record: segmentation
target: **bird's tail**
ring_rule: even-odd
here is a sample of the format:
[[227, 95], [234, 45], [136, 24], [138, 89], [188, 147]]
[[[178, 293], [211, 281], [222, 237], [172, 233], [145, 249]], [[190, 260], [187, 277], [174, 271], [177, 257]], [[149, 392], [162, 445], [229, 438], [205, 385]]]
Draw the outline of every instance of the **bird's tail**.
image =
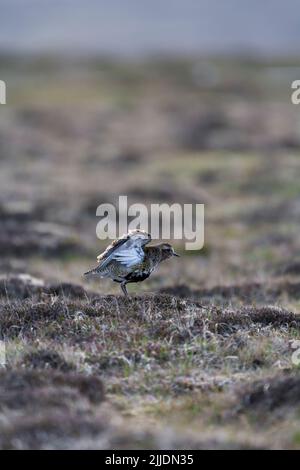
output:
[[84, 273], [84, 276], [89, 276], [99, 274], [98, 267], [96, 267], [94, 268], [89, 271]]

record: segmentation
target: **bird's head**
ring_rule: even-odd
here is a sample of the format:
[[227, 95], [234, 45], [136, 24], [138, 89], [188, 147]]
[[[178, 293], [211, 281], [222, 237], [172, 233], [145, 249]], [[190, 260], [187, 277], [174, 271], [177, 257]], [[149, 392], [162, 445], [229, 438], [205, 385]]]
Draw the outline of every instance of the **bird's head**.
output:
[[175, 252], [173, 246], [167, 243], [163, 243], [161, 246], [162, 256], [163, 254], [163, 259], [167, 259], [170, 258], [174, 256], [179, 257], [180, 255]]

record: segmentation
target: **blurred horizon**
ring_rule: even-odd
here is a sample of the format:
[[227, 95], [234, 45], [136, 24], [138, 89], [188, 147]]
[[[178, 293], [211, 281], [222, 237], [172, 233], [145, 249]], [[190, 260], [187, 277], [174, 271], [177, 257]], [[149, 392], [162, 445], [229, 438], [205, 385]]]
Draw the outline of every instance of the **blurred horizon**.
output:
[[0, 52], [5, 53], [46, 53], [80, 55], [114, 55], [124, 57], [131, 57], [147, 55], [203, 55], [207, 54], [261, 56], [299, 55], [300, 25], [300, 3], [295, 0], [273, 0], [262, 3], [258, 0], [252, 0], [251, 4], [245, 1], [233, 0], [221, 3], [216, 0], [187, 0], [183, 2], [176, 0], [153, 1], [139, 0], [113, 0], [109, 2], [90, 0], [83, 2], [76, 0], [0, 0], [1, 17], [0, 40]]
[[[201, 449], [300, 448], [300, 380], [292, 345], [299, 340], [300, 264], [300, 108], [291, 102], [292, 82], [300, 77], [300, 2], [276, 0], [151, 0], [0, 0], [0, 77], [7, 85], [6, 105], [0, 107], [0, 339], [5, 341], [8, 365], [0, 370], [0, 449]], [[205, 244], [202, 250], [186, 250], [184, 240], [166, 239], [182, 257], [164, 262], [145, 282], [129, 285], [130, 300], [120, 297], [120, 286], [109, 279], [86, 278], [82, 275], [96, 264], [96, 255], [107, 248], [108, 240], [98, 239], [99, 204], [112, 204], [120, 214], [119, 195], [127, 195], [129, 205], [144, 203], [150, 214], [154, 204], [205, 206]], [[144, 272], [144, 263], [131, 268]]]

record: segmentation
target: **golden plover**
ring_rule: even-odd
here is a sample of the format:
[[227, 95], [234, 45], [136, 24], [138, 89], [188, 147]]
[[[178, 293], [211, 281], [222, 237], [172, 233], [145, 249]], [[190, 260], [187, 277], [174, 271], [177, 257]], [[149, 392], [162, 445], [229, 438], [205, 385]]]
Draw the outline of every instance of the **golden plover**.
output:
[[120, 284], [123, 292], [127, 296], [128, 294], [126, 284], [144, 281], [153, 271], [163, 261], [174, 256], [179, 256], [170, 244], [164, 243], [155, 246], [145, 247], [151, 240], [151, 235], [142, 230], [133, 230], [117, 239], [108, 246], [104, 252], [97, 257], [99, 263], [98, 266], [84, 274], [87, 276], [92, 275], [104, 278], [109, 278]]

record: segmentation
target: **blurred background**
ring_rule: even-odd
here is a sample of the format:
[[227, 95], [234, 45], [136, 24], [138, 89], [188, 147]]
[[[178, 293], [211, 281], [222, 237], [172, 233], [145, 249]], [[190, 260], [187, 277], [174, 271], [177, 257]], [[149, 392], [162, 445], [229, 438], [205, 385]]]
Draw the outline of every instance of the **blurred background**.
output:
[[[81, 275], [105, 245], [96, 238], [96, 207], [103, 202], [116, 202], [120, 194], [127, 194], [130, 202], [157, 202], [206, 203], [206, 243], [201, 253], [179, 251], [185, 255], [180, 265], [163, 268], [157, 276], [139, 289], [176, 282], [199, 285], [231, 282], [244, 278], [264, 278], [272, 273], [296, 268], [289, 263], [298, 253], [300, 243], [297, 217], [300, 213], [299, 108], [291, 103], [291, 82], [300, 78], [299, 43], [300, 37], [300, 5], [296, 0], [244, 1], [146, 0], [81, 1], [77, 0], [0, 0], [0, 78], [7, 83], [7, 104], [0, 107], [0, 156], [1, 272], [25, 271], [46, 277], [82, 282]], [[115, 288], [102, 283], [103, 290]]]
[[[294, 341], [299, 339], [299, 317], [300, 299], [300, 105], [291, 104], [292, 82], [300, 79], [300, 2], [296, 0], [84, 0], [0, 0], [0, 77], [7, 85], [7, 105], [0, 105], [0, 338], [6, 342], [8, 364], [0, 372], [0, 448], [252, 448], [299, 447], [299, 376], [291, 359]], [[96, 209], [100, 203], [117, 203], [119, 195], [127, 195], [130, 203], [205, 203], [205, 245], [201, 251], [186, 251], [182, 242], [171, 240], [182, 257], [167, 261], [144, 283], [129, 286], [129, 293], [148, 293], [125, 299], [111, 294], [120, 293], [119, 286], [108, 280], [86, 282], [82, 274], [96, 264], [96, 257], [108, 244], [96, 238]]]

